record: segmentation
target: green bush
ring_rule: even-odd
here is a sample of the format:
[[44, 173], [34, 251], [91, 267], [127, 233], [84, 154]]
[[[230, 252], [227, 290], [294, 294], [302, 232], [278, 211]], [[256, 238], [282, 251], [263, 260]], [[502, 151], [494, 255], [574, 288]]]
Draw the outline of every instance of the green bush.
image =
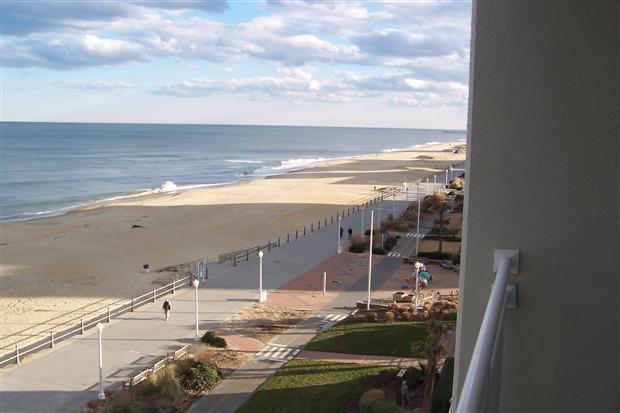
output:
[[219, 379], [216, 366], [209, 362], [205, 361], [196, 361], [188, 368], [182, 372], [180, 382], [182, 386], [189, 390], [196, 391], [202, 391], [213, 388], [217, 383]]
[[447, 259], [451, 257], [451, 254], [441, 252], [420, 252], [417, 257], [426, 258], [437, 260], [442, 260]]
[[225, 339], [224, 338], [219, 336], [213, 332], [211, 331], [207, 331], [203, 336], [201, 339], [202, 343], [208, 344], [214, 347], [224, 348], [227, 347], [227, 343]]
[[383, 247], [377, 246], [379, 247], [373, 247], [373, 252], [371, 252], [375, 255], [386, 255], [386, 251]]
[[362, 253], [366, 250], [365, 249], [364, 245], [356, 244], [352, 244], [349, 248], [349, 252], [354, 253]]
[[359, 412], [362, 413], [400, 413], [400, 409], [394, 404], [390, 402], [381, 401], [377, 400], [370, 400], [363, 403], [360, 407]]
[[135, 397], [130, 393], [119, 393], [114, 396], [109, 402], [107, 411], [110, 413], [144, 413], [145, 409], [145, 405], [139, 398]]
[[178, 380], [175, 376], [173, 371], [168, 368], [163, 371], [157, 381], [157, 385], [159, 386], [159, 398], [164, 401], [174, 403], [176, 403], [181, 400], [184, 394], [184, 391]]
[[398, 240], [394, 237], [389, 237], [384, 241], [383, 246], [386, 251], [388, 251], [392, 250], [395, 245], [397, 244]]
[[440, 375], [433, 389], [431, 413], [448, 413], [450, 406], [450, 400], [452, 396], [453, 377], [454, 367], [454, 357], [448, 357], [445, 361]]

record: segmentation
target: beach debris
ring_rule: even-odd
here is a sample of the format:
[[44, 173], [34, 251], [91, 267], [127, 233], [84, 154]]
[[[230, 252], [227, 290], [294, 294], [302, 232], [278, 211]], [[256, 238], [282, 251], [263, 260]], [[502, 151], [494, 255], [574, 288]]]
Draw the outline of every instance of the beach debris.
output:
[[144, 264], [143, 267], [143, 271], [144, 273], [148, 273], [150, 272], [150, 268], [149, 264]]
[[132, 229], [137, 228], [144, 228], [144, 226], [136, 224], [133, 224], [131, 227]]

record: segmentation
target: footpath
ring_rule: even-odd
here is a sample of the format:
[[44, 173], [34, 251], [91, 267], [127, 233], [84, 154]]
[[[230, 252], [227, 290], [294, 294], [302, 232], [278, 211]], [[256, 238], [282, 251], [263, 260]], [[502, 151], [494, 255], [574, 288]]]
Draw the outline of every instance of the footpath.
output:
[[[25, 412], [72, 412], [96, 397], [98, 388], [98, 351], [96, 330], [92, 329], [82, 336], [76, 336], [58, 344], [54, 348], [25, 359], [21, 364], [0, 369], [0, 413]], [[195, 342], [195, 302], [193, 289], [184, 289], [169, 297], [172, 303], [172, 313], [169, 321], [164, 320], [161, 308], [162, 299], [113, 320], [103, 329], [103, 378], [106, 387], [116, 385], [134, 372], [151, 366], [155, 360], [185, 344]], [[258, 260], [253, 258], [236, 266], [209, 264], [209, 279], [199, 286], [199, 326], [201, 333], [212, 328], [258, 301]], [[264, 256], [264, 288], [273, 291], [291, 282], [335, 253], [338, 239], [337, 223], [322, 228], [299, 240], [272, 250]], [[320, 316], [312, 318], [277, 338], [276, 344], [300, 347], [317, 332], [315, 323], [324, 323]], [[275, 371], [276, 366], [257, 359], [257, 365], [238, 370], [226, 380], [231, 385], [252, 380], [259, 383]], [[344, 290], [330, 303], [331, 309], [346, 314], [346, 308], [367, 290], [363, 277]], [[378, 287], [393, 268], [398, 260], [391, 257], [376, 261], [372, 288]], [[342, 219], [343, 228], [361, 228], [361, 212]], [[402, 211], [407, 204], [400, 196], [396, 201], [396, 212]], [[385, 200], [381, 209], [392, 209], [392, 200]], [[365, 225], [369, 227], [369, 211], [365, 210]], [[217, 411], [229, 411], [223, 401]], [[220, 385], [222, 393], [227, 389]]]

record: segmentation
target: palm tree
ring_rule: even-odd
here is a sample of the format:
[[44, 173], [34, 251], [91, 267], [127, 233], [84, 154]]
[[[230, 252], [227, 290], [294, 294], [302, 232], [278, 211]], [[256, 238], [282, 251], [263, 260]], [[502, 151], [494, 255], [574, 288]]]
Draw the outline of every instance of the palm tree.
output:
[[430, 206], [431, 210], [437, 213], [438, 217], [434, 221], [435, 228], [437, 231], [439, 239], [439, 243], [438, 252], [441, 253], [443, 246], [443, 237], [446, 230], [450, 221], [450, 217], [445, 218], [445, 214], [448, 210], [448, 206], [444, 193], [438, 193], [433, 195], [429, 198]]

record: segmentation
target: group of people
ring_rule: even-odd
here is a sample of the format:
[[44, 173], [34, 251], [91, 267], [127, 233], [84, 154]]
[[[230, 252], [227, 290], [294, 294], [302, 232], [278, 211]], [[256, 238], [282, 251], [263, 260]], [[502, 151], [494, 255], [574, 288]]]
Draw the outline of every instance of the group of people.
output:
[[[349, 227], [347, 232], [348, 234], [348, 239], [351, 240], [353, 232], [354, 231], [350, 228]], [[342, 227], [340, 227], [340, 236], [341, 240], [343, 238], [344, 228]]]

